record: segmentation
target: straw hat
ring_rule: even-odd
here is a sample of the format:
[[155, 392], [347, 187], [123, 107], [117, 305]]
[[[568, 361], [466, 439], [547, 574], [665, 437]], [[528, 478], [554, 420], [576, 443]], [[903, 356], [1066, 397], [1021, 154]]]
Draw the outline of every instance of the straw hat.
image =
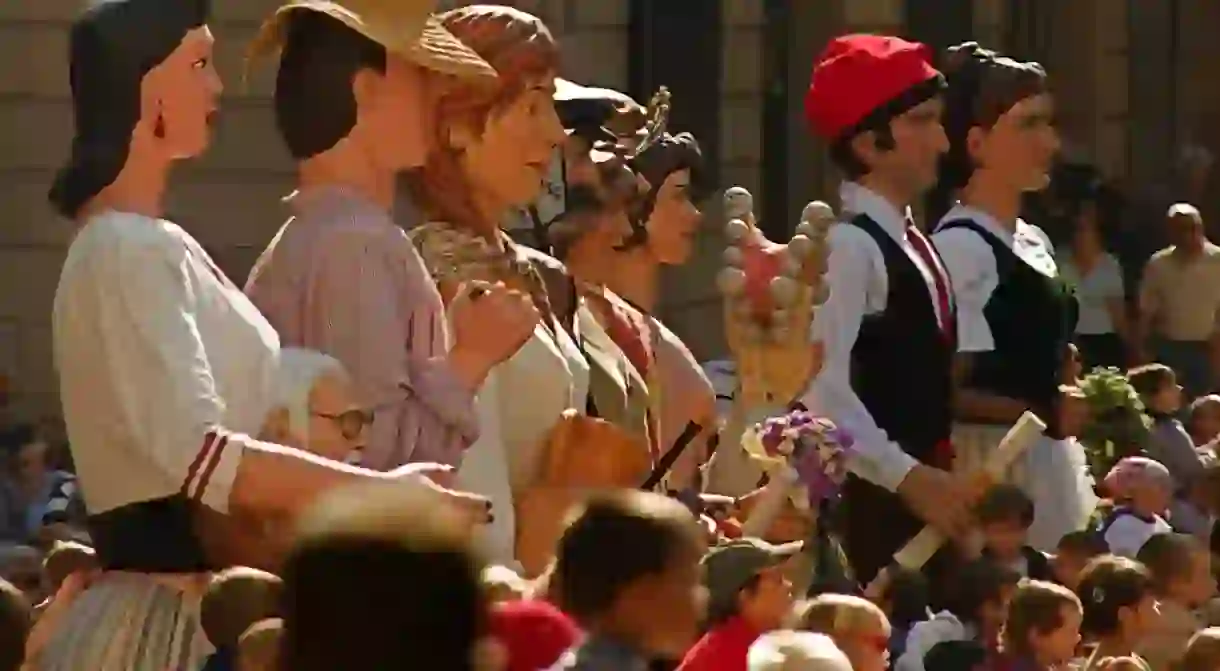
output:
[[297, 11], [315, 11], [331, 17], [394, 53], [428, 70], [469, 79], [495, 79], [498, 75], [492, 66], [445, 28], [433, 13], [437, 4], [435, 0], [344, 0], [337, 2], [318, 0], [294, 0], [282, 5], [262, 26], [250, 47], [250, 61], [277, 52], [282, 46], [290, 16]]

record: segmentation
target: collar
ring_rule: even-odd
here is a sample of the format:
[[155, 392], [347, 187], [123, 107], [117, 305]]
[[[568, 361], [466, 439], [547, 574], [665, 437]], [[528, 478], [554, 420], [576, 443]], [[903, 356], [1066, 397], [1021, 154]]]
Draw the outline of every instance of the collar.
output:
[[890, 234], [900, 240], [905, 236], [907, 223], [912, 214], [909, 207], [899, 210], [888, 200], [874, 191], [856, 182], [845, 181], [840, 186], [839, 193], [842, 211], [854, 214], [863, 214], [872, 219]]
[[390, 216], [390, 212], [380, 205], [351, 187], [340, 185], [321, 185], [295, 190], [282, 200], [297, 214], [312, 210], [340, 210], [386, 217]]
[[1023, 233], [1024, 222], [1019, 217], [1014, 229], [1010, 230], [1002, 224], [991, 214], [981, 209], [959, 202], [940, 220], [946, 222], [961, 219], [971, 219], [1000, 240], [1011, 246], [1017, 236]]
[[576, 656], [578, 661], [593, 660], [599, 665], [591, 668], [602, 668], [615, 669], [619, 671], [648, 671], [649, 663], [646, 657], [633, 647], [615, 639], [602, 635], [592, 633], [579, 648]]

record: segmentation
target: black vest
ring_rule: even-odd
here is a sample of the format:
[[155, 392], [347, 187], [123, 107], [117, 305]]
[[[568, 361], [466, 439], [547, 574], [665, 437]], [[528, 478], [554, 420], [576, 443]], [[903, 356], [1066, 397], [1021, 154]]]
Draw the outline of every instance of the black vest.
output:
[[983, 311], [994, 343], [993, 351], [976, 354], [968, 386], [972, 388], [1025, 402], [1052, 428], [1047, 431], [1054, 436], [1055, 406], [1069, 344], [1076, 325], [1078, 306], [1071, 288], [1061, 278], [1045, 276], [1017, 256], [1011, 246], [971, 219], [958, 219], [944, 223], [939, 230], [962, 228], [975, 232], [991, 249], [995, 259], [999, 280]]
[[933, 294], [918, 267], [897, 242], [876, 222], [864, 214], [847, 222], [861, 229], [873, 238], [884, 258], [888, 289], [884, 311], [863, 316], [851, 355], [851, 377], [852, 387], [878, 426], [907, 453], [923, 462], [933, 463], [937, 445], [949, 439], [951, 430], [951, 366], [956, 347], [956, 321], [953, 314], [946, 316], [952, 326], [947, 336], [941, 329], [937, 320]]

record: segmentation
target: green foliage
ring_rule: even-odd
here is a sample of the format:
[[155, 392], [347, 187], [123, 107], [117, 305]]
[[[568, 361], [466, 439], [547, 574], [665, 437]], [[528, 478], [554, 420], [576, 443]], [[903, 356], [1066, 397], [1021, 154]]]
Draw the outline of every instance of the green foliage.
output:
[[1089, 408], [1089, 419], [1083, 434], [1077, 438], [1087, 451], [1091, 471], [1099, 480], [1105, 476], [1113, 465], [1122, 458], [1141, 454], [1147, 442], [1152, 420], [1145, 413], [1144, 405], [1122, 371], [1116, 368], [1094, 368], [1079, 384]]

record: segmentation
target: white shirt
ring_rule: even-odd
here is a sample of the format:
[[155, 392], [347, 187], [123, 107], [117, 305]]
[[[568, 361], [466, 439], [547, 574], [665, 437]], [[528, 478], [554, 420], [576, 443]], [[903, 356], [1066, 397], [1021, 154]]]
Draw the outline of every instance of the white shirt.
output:
[[1103, 536], [1112, 554], [1129, 558], [1135, 558], [1138, 552], [1153, 535], [1173, 532], [1172, 528], [1164, 518], [1155, 515], [1150, 523], [1133, 514], [1126, 514], [1118, 516], [1111, 524]]
[[229, 494], [247, 434], [256, 434], [264, 421], [279, 352], [279, 337], [246, 296], [221, 273], [198, 243], [174, 223], [127, 213], [106, 212], [92, 217], [81, 229], [69, 249], [56, 292], [53, 315], [53, 344], [67, 429], [87, 506], [92, 513], [184, 492], [217, 511], [227, 512]]
[[1059, 269], [1063, 279], [1074, 287], [1079, 306], [1079, 315], [1075, 333], [1087, 335], [1116, 333], [1110, 311], [1110, 303], [1115, 300], [1123, 300], [1125, 293], [1121, 267], [1117, 260], [1110, 254], [1104, 252], [1087, 274], [1081, 274], [1069, 256], [1059, 262]]
[[1018, 219], [1014, 232], [1007, 231], [995, 218], [979, 209], [959, 204], [942, 218], [932, 239], [949, 274], [957, 307], [958, 331], [958, 349], [962, 352], [988, 352], [994, 350], [994, 340], [983, 312], [999, 282], [997, 263], [991, 247], [977, 232], [966, 228], [940, 229], [946, 222], [969, 218], [1008, 245], [1019, 258], [1039, 272], [1050, 277], [1056, 277], [1058, 273], [1049, 239], [1039, 228]]
[[[863, 317], [885, 311], [888, 292], [888, 278], [883, 252], [868, 233], [853, 224], [837, 224], [828, 233], [829, 255], [826, 280], [830, 289], [828, 300], [817, 312], [811, 332], [812, 340], [823, 342], [825, 355], [822, 369], [800, 401], [812, 411], [824, 415], [852, 434], [855, 440], [856, 454], [849, 466], [859, 476], [893, 492], [918, 461], [907, 453], [880, 428], [851, 386], [851, 356]], [[939, 320], [944, 320], [937, 298], [934, 271], [945, 272], [944, 268], [931, 269], [907, 238], [907, 212], [901, 212], [881, 196], [856, 183], [843, 183], [840, 193], [844, 213], [868, 215], [901, 246], [924, 278]]]

